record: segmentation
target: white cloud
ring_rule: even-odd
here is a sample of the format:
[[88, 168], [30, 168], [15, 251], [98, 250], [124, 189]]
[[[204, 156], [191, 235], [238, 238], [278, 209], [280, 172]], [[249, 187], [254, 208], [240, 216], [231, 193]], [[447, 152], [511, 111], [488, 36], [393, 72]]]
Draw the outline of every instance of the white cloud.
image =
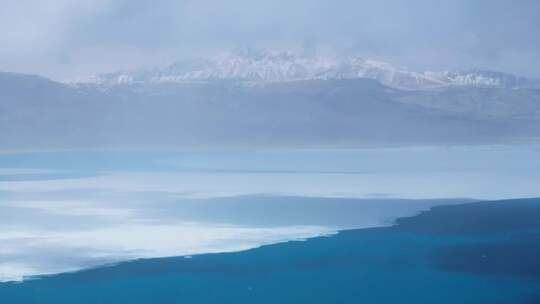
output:
[[[398, 64], [408, 66], [427, 66], [434, 62], [438, 68], [493, 67], [540, 77], [537, 61], [527, 54], [539, 53], [540, 48], [537, 30], [540, 26], [540, 6], [538, 1], [523, 1], [518, 4], [502, 0], [491, 1], [486, 5], [482, 2], [463, 0], [455, 1], [399, 0], [377, 1], [289, 1], [264, 0], [260, 1], [236, 0], [224, 2], [203, 0], [199, 1], [99, 0], [82, 0], [78, 1], [60, 0], [43, 1], [33, 0], [4, 0], [0, 14], [0, 69], [43, 74], [57, 78], [72, 77], [113, 70], [159, 64], [178, 59], [186, 54], [210, 53], [240, 45], [295, 47], [307, 40], [324, 48], [373, 54], [380, 58], [393, 58]], [[423, 54], [436, 54], [442, 50], [444, 55], [438, 61], [422, 62]], [[418, 56], [411, 56], [412, 49]], [[505, 56], [492, 56], [501, 53]]]
[[30, 52], [52, 48], [62, 43], [66, 33], [69, 29], [71, 23], [82, 16], [90, 15], [105, 9], [113, 2], [110, 0], [84, 0], [76, 1], [64, 0], [42, 1], [20, 0], [8, 0], [2, 2], [2, 10], [0, 10], [0, 26], [3, 30], [0, 33], [0, 42], [2, 45], [2, 52]]

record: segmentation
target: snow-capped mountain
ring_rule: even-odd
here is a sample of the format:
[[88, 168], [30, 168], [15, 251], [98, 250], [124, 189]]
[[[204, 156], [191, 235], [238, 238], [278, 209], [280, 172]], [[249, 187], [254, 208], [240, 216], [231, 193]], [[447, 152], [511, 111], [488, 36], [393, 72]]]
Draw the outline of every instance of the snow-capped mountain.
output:
[[[0, 149], [134, 148], [162, 147], [183, 148], [204, 147], [221, 148], [272, 147], [356, 147], [364, 145], [410, 144], [503, 143], [527, 140], [540, 140], [540, 89], [487, 89], [469, 86], [476, 78], [484, 80], [487, 74], [477, 73], [478, 77], [462, 77], [458, 74], [437, 74], [437, 83], [461, 83], [466, 85], [437, 90], [395, 90], [367, 78], [306, 81], [283, 81], [281, 77], [274, 81], [255, 85], [239, 83], [235, 81], [187, 81], [182, 78], [172, 80], [182, 82], [172, 84], [145, 84], [149, 77], [157, 77], [159, 71], [149, 71], [127, 81], [128, 85], [102, 84], [65, 85], [40, 77], [9, 73], [0, 74]], [[372, 77], [387, 76], [383, 65], [373, 71]], [[401, 80], [424, 79], [426, 78], [408, 78], [406, 73]], [[251, 79], [246, 77], [237, 70], [239, 79]], [[203, 76], [194, 79], [215, 79]], [[172, 81], [166, 78], [151, 81]]]
[[422, 90], [453, 86], [467, 86], [505, 88], [516, 88], [537, 86], [538, 84], [528, 79], [504, 73], [488, 71], [474, 70], [463, 72], [418, 72], [410, 71], [405, 68], [393, 66], [389, 63], [352, 56], [344, 57], [311, 57], [299, 56], [289, 52], [275, 52], [263, 50], [241, 49], [224, 55], [211, 58], [181, 61], [164, 68], [157, 69], [120, 72], [99, 75], [76, 83], [90, 83], [107, 86], [135, 84], [175, 83], [199, 81], [226, 80], [233, 80], [255, 82], [279, 82], [303, 80], [315, 80], [367, 78], [376, 80], [387, 86], [399, 89], [412, 90]]

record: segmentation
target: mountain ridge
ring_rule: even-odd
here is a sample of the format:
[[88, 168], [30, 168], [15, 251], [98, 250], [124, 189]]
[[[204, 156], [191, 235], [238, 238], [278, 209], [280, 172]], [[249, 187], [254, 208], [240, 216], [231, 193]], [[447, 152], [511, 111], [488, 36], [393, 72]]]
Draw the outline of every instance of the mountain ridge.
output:
[[146, 148], [157, 147], [180, 148], [297, 147], [327, 147], [340, 148], [385, 145], [493, 144], [540, 140], [540, 90], [467, 86], [451, 86], [430, 90], [402, 90], [389, 87], [374, 79], [364, 78], [300, 80], [295, 81], [255, 82], [237, 80], [162, 82], [104, 86], [89, 84], [68, 85], [37, 76], [0, 72], [0, 150], [35, 149], [112, 148]]
[[114, 86], [121, 85], [198, 82], [204, 82], [220, 80], [227, 80], [256, 83], [265, 82], [282, 82], [304, 80], [321, 80], [366, 78], [376, 80], [388, 87], [404, 90], [428, 90], [464, 86], [494, 88], [540, 88], [540, 81], [526, 78], [507, 73], [477, 69], [455, 72], [446, 71], [438, 72], [427, 71], [423, 72], [414, 72], [402, 67], [397, 67], [385, 62], [354, 56], [337, 57], [309, 56], [300, 56], [288, 51], [280, 52], [264, 50], [241, 49], [213, 57], [179, 61], [163, 68], [143, 69], [131, 71], [124, 71], [102, 74], [76, 81], [68, 81], [68, 83], [79, 85]]

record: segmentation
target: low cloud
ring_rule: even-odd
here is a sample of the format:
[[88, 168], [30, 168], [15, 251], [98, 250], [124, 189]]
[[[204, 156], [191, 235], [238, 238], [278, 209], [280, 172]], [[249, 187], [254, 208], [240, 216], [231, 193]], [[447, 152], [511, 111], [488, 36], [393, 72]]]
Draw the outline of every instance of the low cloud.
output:
[[330, 49], [336, 53], [353, 52], [374, 56], [416, 69], [431, 67], [436, 69], [493, 68], [540, 78], [539, 66], [540, 40], [536, 39], [540, 25], [540, 2], [531, 0], [459, 1], [396, 0], [376, 1], [299, 1], [268, 0], [259, 1], [235, 0], [225, 2], [185, 0], [181, 1], [117, 0], [81, 1], [53, 0], [45, 2], [28, 0], [20, 1], [8, 0], [0, 13], [0, 26], [4, 29], [0, 35], [0, 69], [43, 74], [57, 78], [72, 77], [113, 70], [164, 64], [186, 56], [213, 54], [240, 45], [262, 47], [302, 49], [308, 40], [311, 51]]

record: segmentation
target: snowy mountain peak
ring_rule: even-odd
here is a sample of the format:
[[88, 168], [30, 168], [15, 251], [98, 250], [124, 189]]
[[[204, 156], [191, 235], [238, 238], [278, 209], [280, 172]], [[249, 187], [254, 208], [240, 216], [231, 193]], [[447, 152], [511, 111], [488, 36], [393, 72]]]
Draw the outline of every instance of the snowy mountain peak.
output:
[[300, 56], [290, 52], [279, 52], [248, 48], [239, 48], [225, 54], [211, 58], [179, 61], [167, 67], [158, 69], [121, 72], [99, 75], [79, 82], [108, 86], [132, 84], [145, 84], [195, 82], [219, 80], [231, 80], [255, 82], [278, 82], [304, 80], [315, 80], [367, 78], [376, 80], [387, 86], [400, 89], [413, 90], [422, 90], [453, 86], [469, 86], [507, 88], [527, 87], [533, 84], [531, 80], [504, 73], [475, 70], [463, 72], [414, 72], [401, 67], [396, 67], [388, 63], [354, 56], [344, 57], [312, 57]]

